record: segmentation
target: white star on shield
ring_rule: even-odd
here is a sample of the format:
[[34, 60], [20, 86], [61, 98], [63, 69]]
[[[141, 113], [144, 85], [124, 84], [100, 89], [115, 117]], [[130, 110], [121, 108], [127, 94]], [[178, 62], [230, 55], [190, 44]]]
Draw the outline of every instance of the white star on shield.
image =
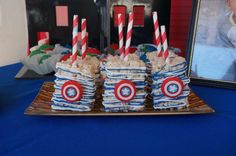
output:
[[125, 88], [123, 89], [122, 90], [122, 95], [127, 96], [130, 94], [130, 89], [126, 88]]
[[76, 89], [70, 88], [70, 90], [69, 88], [67, 92], [70, 97], [74, 97], [76, 93], [75, 90]]
[[169, 86], [168, 89], [169, 91], [173, 93], [177, 92], [178, 88], [175, 84], [173, 84]]

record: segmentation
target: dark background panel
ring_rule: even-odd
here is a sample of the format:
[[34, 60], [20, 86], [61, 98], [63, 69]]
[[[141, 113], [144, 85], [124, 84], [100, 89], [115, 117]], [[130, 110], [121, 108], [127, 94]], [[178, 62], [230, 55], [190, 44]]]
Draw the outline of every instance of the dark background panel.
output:
[[[98, 7], [98, 3], [96, 3], [92, 0], [26, 0], [26, 7], [28, 24], [29, 38], [30, 46], [37, 45], [37, 32], [44, 31], [48, 31], [50, 36], [50, 43], [52, 44], [59, 43], [64, 45], [69, 43], [71, 45], [72, 35], [72, 25], [73, 15], [78, 13], [79, 17], [79, 31], [80, 27], [81, 18], [87, 18], [87, 30], [89, 33], [89, 46], [99, 48], [100, 44], [100, 39], [99, 35], [100, 29], [100, 16]], [[56, 27], [56, 19], [55, 6], [58, 5], [68, 5], [68, 13], [69, 27]]]
[[[151, 4], [151, 10], [150, 14], [145, 16], [144, 21], [144, 27], [135, 27], [133, 28], [132, 41], [131, 45], [137, 45], [143, 43], [153, 43], [153, 31], [154, 33], [153, 24], [152, 11], [157, 11], [158, 13], [159, 23], [160, 27], [161, 25], [165, 25], [167, 30], [167, 35], [169, 35], [170, 17], [171, 0], [144, 0], [133, 0], [133, 5], [140, 5]], [[111, 43], [118, 43], [118, 33], [117, 27], [114, 27], [114, 24], [112, 16], [110, 19], [110, 25], [111, 31], [110, 29], [111, 35]], [[126, 36], [127, 27], [124, 27], [124, 36]], [[126, 19], [126, 23], [128, 23], [128, 13], [127, 11]], [[111, 0], [114, 4], [115, 2], [120, 0]]]
[[[58, 43], [65, 44], [71, 44], [72, 32], [72, 22], [73, 14], [78, 14], [80, 19], [86, 16], [88, 23], [87, 25], [89, 33], [89, 46], [93, 47], [100, 48], [106, 47], [109, 42], [114, 43], [118, 43], [117, 28], [113, 24], [113, 20], [109, 13], [109, 8], [107, 8], [107, 2], [114, 3], [120, 0], [97, 0], [95, 3], [94, 0], [29, 0], [25, 0], [26, 2], [28, 25], [30, 46], [37, 45], [37, 32], [42, 31], [48, 31], [50, 34], [50, 39], [52, 44]], [[169, 37], [170, 45], [181, 49], [182, 51], [181, 55], [184, 56], [188, 39], [189, 26], [192, 8], [192, 1], [176, 0], [133, 0], [133, 5], [148, 3], [152, 6], [152, 11], [158, 11], [160, 25], [167, 25], [167, 33]], [[134, 27], [133, 32], [132, 44], [135, 45], [142, 43], [152, 43], [153, 32], [153, 28], [152, 15], [148, 16], [145, 16], [145, 27]], [[69, 27], [56, 27], [55, 5], [68, 5], [68, 11]], [[106, 23], [108, 18], [110, 18], [110, 23]], [[126, 27], [124, 27], [124, 36], [126, 33]], [[128, 22], [128, 15], [126, 20]], [[80, 30], [80, 24], [79, 27]]]
[[[69, 43], [71, 45], [72, 31], [72, 20], [74, 14], [78, 14], [80, 19], [83, 18], [87, 18], [87, 27], [89, 34], [89, 46], [99, 48], [106, 46], [109, 42], [108, 38], [109, 34], [105, 31], [108, 30], [106, 25], [107, 21], [107, 14], [109, 16], [109, 9], [113, 8], [107, 8], [107, 13], [104, 8], [110, 3], [116, 2], [116, 0], [97, 0], [96, 2], [93, 0], [52, 0], [48, 1], [44, 0], [26, 0], [27, 17], [28, 23], [29, 37], [30, 47], [37, 44], [37, 32], [44, 31], [48, 31], [50, 35], [50, 43], [52, 44], [59, 43], [64, 45]], [[130, 5], [135, 5], [146, 3], [151, 4], [151, 11], [158, 11], [159, 17], [159, 21], [160, 25], [166, 25], [167, 29], [167, 34], [169, 34], [170, 14], [171, 0], [148, 0], [144, 1], [140, 0], [134, 0]], [[136, 27], [133, 29], [132, 44], [135, 45], [142, 43], [152, 43], [153, 39], [153, 29], [152, 14], [145, 16], [144, 24], [145, 23], [144, 27]], [[56, 27], [56, 22], [55, 5], [68, 5], [68, 11], [69, 27]], [[110, 43], [118, 43], [117, 28], [113, 24], [112, 17], [110, 17]], [[125, 35], [126, 33], [126, 26], [124, 29]], [[80, 23], [79, 25], [79, 31], [80, 29]], [[127, 18], [128, 21], [128, 15]]]

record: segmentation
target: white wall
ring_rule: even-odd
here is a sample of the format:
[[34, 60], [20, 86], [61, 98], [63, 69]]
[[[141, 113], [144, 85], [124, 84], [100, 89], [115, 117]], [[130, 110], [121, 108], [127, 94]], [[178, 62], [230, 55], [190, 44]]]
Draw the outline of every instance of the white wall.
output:
[[28, 43], [27, 38], [27, 30], [25, 4], [25, 0], [0, 0], [0, 66], [2, 66], [15, 63], [20, 61], [20, 59], [26, 56], [27, 46]]

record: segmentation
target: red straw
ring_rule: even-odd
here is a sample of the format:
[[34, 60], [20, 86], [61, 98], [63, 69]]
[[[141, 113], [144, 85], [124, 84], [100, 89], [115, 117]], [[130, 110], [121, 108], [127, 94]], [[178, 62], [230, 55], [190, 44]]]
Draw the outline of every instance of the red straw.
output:
[[73, 18], [73, 33], [72, 48], [72, 65], [76, 65], [77, 54], [78, 48], [78, 15], [74, 15]]
[[130, 12], [129, 15], [129, 19], [127, 33], [126, 40], [125, 53], [124, 60], [127, 61], [128, 59], [129, 51], [131, 42], [132, 34], [133, 22], [134, 16], [133, 12]]
[[153, 20], [154, 26], [155, 38], [157, 49], [157, 55], [158, 57], [162, 57], [162, 56], [161, 41], [159, 28], [158, 17], [157, 12], [153, 12]]
[[81, 26], [82, 32], [81, 36], [82, 40], [82, 48], [81, 52], [82, 56], [82, 59], [85, 59], [86, 55], [86, 46], [87, 48], [86, 43], [86, 19], [82, 19]]
[[168, 49], [168, 45], [166, 33], [166, 29], [165, 26], [161, 26], [161, 36], [163, 47], [163, 56], [165, 60], [166, 61], [169, 55]]
[[118, 30], [119, 40], [119, 44], [120, 58], [123, 59], [124, 59], [124, 55], [123, 40], [123, 27], [122, 18], [122, 14], [118, 14]]

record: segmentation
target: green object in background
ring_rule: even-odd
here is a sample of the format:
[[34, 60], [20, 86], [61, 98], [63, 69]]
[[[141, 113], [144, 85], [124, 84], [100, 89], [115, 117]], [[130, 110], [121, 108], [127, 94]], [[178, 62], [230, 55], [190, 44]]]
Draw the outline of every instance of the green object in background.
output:
[[38, 50], [42, 50], [53, 49], [55, 47], [47, 44], [42, 44], [44, 45], [40, 46]]
[[50, 45], [45, 44], [41, 46], [36, 50], [35, 50], [30, 53], [30, 57], [35, 56], [33, 55], [41, 54], [45, 53], [44, 50], [51, 49], [55, 48], [54, 47]]
[[148, 51], [148, 50], [144, 45], [141, 49], [142, 52], [147, 53]]
[[97, 55], [95, 54], [90, 54], [90, 53], [86, 55], [93, 57], [97, 57]]
[[43, 64], [43, 61], [51, 57], [51, 55], [46, 54], [42, 56], [39, 61], [39, 64]]
[[116, 55], [116, 51], [109, 47], [107, 49], [107, 53], [112, 55], [115, 56]]
[[43, 54], [44, 52], [38, 49], [34, 51], [33, 50], [30, 54], [30, 58], [31, 57], [38, 54]]

